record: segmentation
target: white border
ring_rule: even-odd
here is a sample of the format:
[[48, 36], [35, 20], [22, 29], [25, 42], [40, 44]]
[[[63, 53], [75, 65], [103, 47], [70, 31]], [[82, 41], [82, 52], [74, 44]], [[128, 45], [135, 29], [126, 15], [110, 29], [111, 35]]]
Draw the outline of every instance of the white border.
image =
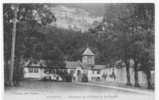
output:
[[141, 3], [145, 2], [150, 3], [154, 2], [156, 0], [3, 0], [3, 3], [18, 3], [16, 2], [21, 3]]
[[159, 19], [159, 5], [157, 1], [158, 0], [1, 0], [0, 13], [0, 33], [1, 31], [0, 38], [0, 42], [1, 40], [0, 45], [0, 85], [1, 95], [0, 99], [4, 99], [3, 96], [4, 95], [3, 92], [4, 92], [3, 89], [4, 80], [3, 76], [4, 78], [3, 69], [4, 71], [3, 66], [4, 66], [3, 59], [3, 14], [2, 16], [3, 12], [3, 7], [2, 9], [3, 3], [155, 3], [155, 87], [156, 85], [155, 90], [155, 100], [158, 100], [159, 98], [159, 90], [158, 92], [159, 88], [159, 45], [158, 47], [159, 43], [159, 23], [158, 25]]
[[159, 31], [159, 28], [158, 30], [159, 26], [159, 3], [157, 2], [155, 2], [155, 87], [156, 85], [155, 90], [155, 100], [158, 100], [159, 98], [159, 66], [158, 68], [159, 64], [159, 33], [158, 35]]

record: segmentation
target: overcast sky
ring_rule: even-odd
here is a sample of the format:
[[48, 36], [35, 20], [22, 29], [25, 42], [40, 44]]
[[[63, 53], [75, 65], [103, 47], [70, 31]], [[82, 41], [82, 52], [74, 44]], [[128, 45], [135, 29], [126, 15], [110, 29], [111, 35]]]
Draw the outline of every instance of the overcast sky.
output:
[[78, 3], [75, 4], [71, 3], [73, 4], [70, 3], [68, 4], [55, 4], [58, 5], [62, 5], [72, 7], [76, 7], [85, 9], [90, 12], [94, 15], [99, 16], [103, 16], [104, 14], [104, 4], [100, 3], [82, 3], [76, 4]]

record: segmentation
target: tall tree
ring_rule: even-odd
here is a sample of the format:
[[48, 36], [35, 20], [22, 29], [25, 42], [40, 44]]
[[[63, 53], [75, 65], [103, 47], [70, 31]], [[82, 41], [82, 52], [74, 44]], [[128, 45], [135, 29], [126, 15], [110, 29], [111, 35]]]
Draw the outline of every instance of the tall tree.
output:
[[[153, 58], [149, 56], [146, 57], [147, 54], [147, 50], [151, 50], [153, 51], [154, 37], [154, 5], [152, 4], [135, 4], [134, 8], [135, 6], [134, 14], [130, 17], [124, 20], [127, 24], [130, 34], [131, 38], [129, 47], [129, 51], [128, 49], [131, 58], [134, 60], [134, 67], [135, 75], [134, 73], [135, 82], [135, 86], [139, 86], [138, 79], [138, 75], [139, 65], [142, 61], [142, 66], [144, 65], [146, 65], [150, 67], [153, 67], [148, 65], [145, 61], [145, 64], [144, 64], [142, 60], [139, 60], [144, 56], [146, 60]], [[153, 55], [153, 52], [151, 52], [150, 51], [148, 55]], [[145, 69], [149, 72], [151, 68], [150, 68]], [[148, 47], [152, 47], [151, 49]], [[147, 74], [149, 74], [148, 72]]]
[[[49, 23], [50, 23], [55, 20], [55, 18], [53, 14], [48, 10], [47, 6], [41, 4], [4, 4], [3, 7], [3, 14], [4, 22], [3, 20], [4, 28], [4, 37], [6, 40], [4, 42], [6, 47], [4, 48], [5, 53], [4, 53], [6, 64], [10, 58], [9, 54], [10, 50], [9, 50], [11, 45], [9, 44], [11, 43], [8, 36], [13, 36], [15, 35], [11, 34], [12, 32], [12, 27], [14, 26], [18, 26], [13, 28], [14, 32], [14, 33], [18, 32], [17, 36], [20, 36], [24, 39], [26, 37], [26, 33], [32, 33], [37, 27], [38, 26], [45, 25]], [[25, 44], [24, 46], [24, 41], [19, 41], [18, 38], [14, 41], [16, 41], [15, 50], [15, 54], [16, 58], [17, 59], [20, 59], [23, 54], [21, 51], [24, 51], [25, 49], [24, 50]], [[15, 15], [14, 10], [13, 8], [12, 10], [12, 5], [14, 6], [15, 5], [19, 7], [15, 10], [17, 11]], [[15, 71], [16, 71], [18, 67], [14, 67]], [[12, 24], [12, 22], [17, 22], [14, 24]], [[13, 63], [11, 64], [14, 66], [16, 66]], [[17, 76], [16, 73], [14, 72], [15, 73], [14, 76]], [[10, 86], [13, 82], [11, 81], [10, 84]], [[11, 73], [13, 73], [13, 69], [12, 71], [11, 69]], [[20, 60], [17, 60], [17, 64], [19, 61]], [[11, 78], [9, 79], [15, 81]], [[18, 78], [14, 78], [15, 80]], [[21, 48], [17, 48], [18, 46], [19, 47]], [[17, 52], [16, 50], [19, 49], [18, 50]], [[18, 16], [15, 16], [16, 15]], [[21, 35], [22, 34], [24, 35]]]
[[[118, 52], [113, 52], [117, 54], [115, 55], [118, 56], [118, 59], [122, 59], [125, 63], [126, 64], [127, 80], [127, 85], [131, 85], [130, 78], [129, 64], [130, 58], [128, 48], [130, 44], [131, 39], [131, 35], [129, 29], [129, 27], [125, 21], [125, 19], [126, 19], [132, 16], [134, 12], [134, 5], [132, 4], [112, 4], [108, 7], [106, 7], [106, 11], [104, 19], [105, 26], [107, 26], [105, 29], [108, 30], [112, 31], [110, 32], [110, 36], [114, 38], [110, 38], [116, 40], [115, 44], [115, 48], [116, 47]], [[111, 26], [112, 28], [108, 28], [109, 25], [109, 27]], [[106, 32], [107, 34], [109, 33], [107, 32]]]

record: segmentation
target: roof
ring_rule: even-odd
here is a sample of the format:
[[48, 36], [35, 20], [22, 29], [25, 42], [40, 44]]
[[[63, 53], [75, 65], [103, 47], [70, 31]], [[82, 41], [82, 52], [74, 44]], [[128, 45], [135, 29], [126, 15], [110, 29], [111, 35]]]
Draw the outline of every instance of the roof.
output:
[[92, 68], [96, 70], [105, 69], [106, 67], [106, 65], [96, 65]]
[[82, 55], [93, 55], [91, 56], [95, 55], [89, 48], [86, 48], [86, 49]]
[[32, 60], [27, 60], [24, 64], [25, 67], [46, 67], [45, 61], [43, 60], [38, 60], [40, 61], [36, 60], [34, 61]]
[[83, 64], [81, 65], [85, 68], [83, 69], [87, 69], [90, 70], [94, 68], [94, 65], [88, 64]]
[[82, 67], [83, 65], [85, 69], [94, 70], [99, 70], [107, 68], [106, 67], [106, 65], [90, 65], [82, 64]]
[[82, 67], [81, 62], [79, 61], [65, 61], [66, 65], [66, 68], [70, 69], [74, 69], [78, 67]]

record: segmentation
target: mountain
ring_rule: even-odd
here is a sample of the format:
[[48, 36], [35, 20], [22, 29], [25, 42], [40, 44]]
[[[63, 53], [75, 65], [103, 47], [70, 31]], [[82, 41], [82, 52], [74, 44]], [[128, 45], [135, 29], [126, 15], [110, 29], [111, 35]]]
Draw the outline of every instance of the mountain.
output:
[[93, 27], [95, 26], [103, 20], [103, 17], [101, 16], [96, 16], [91, 14], [91, 12], [90, 12], [85, 9], [80, 8], [76, 7], [70, 7], [62, 5], [56, 5], [58, 6], [54, 6], [50, 7], [51, 12], [54, 14], [57, 19], [56, 22], [52, 23], [51, 25], [55, 26], [59, 28], [70, 29], [77, 31], [79, 31], [83, 32], [88, 31], [88, 29]]

